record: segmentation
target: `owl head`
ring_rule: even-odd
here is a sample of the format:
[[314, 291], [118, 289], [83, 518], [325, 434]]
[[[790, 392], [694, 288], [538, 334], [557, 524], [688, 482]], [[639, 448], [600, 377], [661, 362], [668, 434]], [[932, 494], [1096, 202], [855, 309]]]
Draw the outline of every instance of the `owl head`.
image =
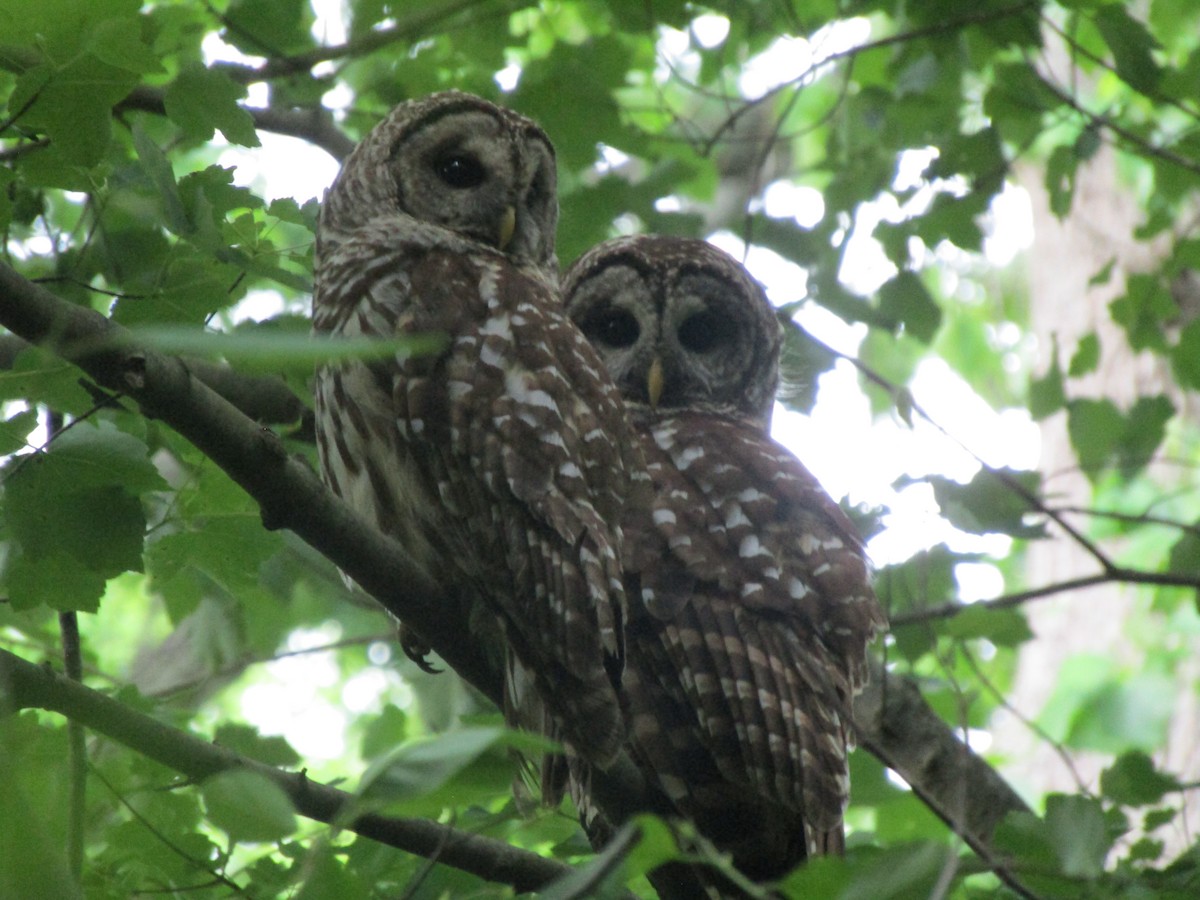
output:
[[362, 140], [348, 158], [323, 201], [319, 233], [325, 248], [342, 242], [349, 233], [377, 218], [401, 215], [445, 229], [471, 241], [500, 250], [518, 263], [529, 263], [549, 273], [557, 270], [554, 248], [557, 214], [555, 154], [549, 138], [534, 121], [465, 92], [447, 91], [400, 104]]
[[568, 314], [599, 352], [625, 401], [650, 407], [666, 413], [682, 409], [702, 409], [738, 415], [765, 429], [768, 425], [778, 382], [782, 329], [762, 289], [735, 259], [706, 241], [662, 236], [638, 236], [613, 239], [594, 247], [572, 265], [564, 277], [562, 291]]

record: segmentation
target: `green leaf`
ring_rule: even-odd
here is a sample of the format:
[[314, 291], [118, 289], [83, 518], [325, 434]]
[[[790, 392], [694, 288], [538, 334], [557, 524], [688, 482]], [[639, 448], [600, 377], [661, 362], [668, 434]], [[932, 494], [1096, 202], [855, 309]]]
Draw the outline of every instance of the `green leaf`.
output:
[[80, 564], [78, 559], [64, 552], [52, 551], [36, 559], [23, 555], [7, 560], [4, 576], [9, 601], [15, 610], [35, 609], [41, 606], [62, 611], [96, 612], [105, 589], [105, 578], [94, 570]]
[[[105, 422], [96, 427], [80, 422], [54, 440], [48, 450], [12, 461], [5, 483], [4, 517], [19, 555], [8, 575], [14, 604], [25, 608], [44, 601], [59, 609], [94, 609], [103, 591], [104, 580], [124, 571], [141, 571], [146, 518], [138, 494], [166, 487], [147, 456], [147, 448], [141, 441]], [[36, 583], [40, 568], [47, 572], [48, 584]]]
[[977, 605], [967, 604], [959, 614], [951, 618], [946, 622], [943, 630], [947, 635], [965, 640], [969, 639], [984, 638], [999, 646], [1016, 646], [1033, 638], [1034, 634], [1029, 627], [1024, 616], [1018, 609], [990, 609]]
[[97, 58], [111, 66], [137, 74], [157, 74], [165, 71], [161, 61], [142, 40], [140, 18], [111, 18], [98, 24], [92, 33], [88, 42], [88, 50]]
[[645, 873], [664, 863], [680, 857], [680, 851], [671, 829], [657, 817], [642, 813], [624, 824], [607, 842], [603, 850], [575, 871], [556, 880], [538, 893], [545, 900], [567, 900], [584, 896], [601, 898], [622, 896], [627, 893], [621, 889], [631, 878]]
[[1068, 434], [1082, 470], [1090, 479], [1095, 480], [1110, 460], [1125, 430], [1125, 419], [1111, 400], [1077, 399], [1068, 403]]
[[1066, 406], [1067, 402], [1059, 356], [1058, 341], [1052, 337], [1052, 347], [1050, 364], [1044, 376], [1031, 380], [1029, 391], [1029, 407], [1031, 416], [1037, 421], [1041, 421]]
[[1188, 324], [1181, 332], [1178, 341], [1169, 353], [1174, 374], [1182, 387], [1200, 390], [1200, 318]]
[[1031, 511], [1031, 505], [1013, 485], [1019, 487], [1036, 496], [1040, 487], [1040, 475], [1036, 472], [1002, 469], [996, 470], [980, 469], [966, 485], [942, 476], [929, 476], [924, 480], [932, 485], [935, 497], [944, 515], [955, 526], [970, 533], [981, 534], [998, 532], [1024, 538], [1040, 537], [1045, 533], [1042, 523], [1029, 524], [1024, 519]]
[[161, 150], [147, 135], [140, 121], [136, 121], [132, 131], [133, 142], [142, 166], [151, 182], [157, 190], [165, 219], [163, 224], [174, 233], [178, 235], [185, 235], [191, 230], [171, 165]]
[[433, 737], [414, 740], [395, 748], [391, 753], [375, 762], [364, 775], [360, 787], [360, 795], [369, 805], [394, 804], [409, 814], [434, 813], [445, 806], [457, 806], [506, 793], [510, 788], [513, 771], [512, 761], [503, 749], [515, 743], [545, 749], [551, 746], [543, 739], [490, 727], [467, 727]]
[[38, 426], [38, 415], [35, 410], [30, 409], [15, 414], [0, 424], [0, 457], [7, 456], [24, 449], [28, 446], [28, 435]]
[[320, 204], [316, 198], [309, 199], [301, 206], [293, 198], [283, 197], [271, 201], [267, 208], [268, 214], [283, 221], [302, 226], [311, 232], [315, 233]]
[[1054, 148], [1046, 162], [1044, 181], [1051, 211], [1060, 221], [1069, 214], [1073, 199], [1076, 169], [1079, 161], [1077, 155], [1072, 147], [1061, 145]]
[[226, 723], [217, 728], [213, 738], [213, 743], [265, 764], [282, 768], [293, 767], [301, 761], [301, 757], [282, 736], [262, 736], [252, 726], [235, 723]]
[[79, 385], [79, 370], [41, 347], [28, 347], [18, 353], [10, 371], [0, 371], [0, 395], [8, 400], [21, 400], [30, 404], [43, 403], [61, 413], [82, 414], [92, 407], [92, 397]]
[[1163, 841], [1147, 837], [1142, 837], [1133, 843], [1129, 849], [1127, 858], [1132, 862], [1151, 862], [1162, 856], [1165, 846]]
[[1179, 813], [1179, 809], [1167, 808], [1165, 809], [1156, 809], [1148, 811], [1143, 820], [1143, 828], [1147, 833], [1170, 823], [1176, 819]]
[[1087, 695], [1079, 707], [1065, 740], [1069, 746], [1114, 753], [1137, 748], [1149, 752], [1160, 746], [1166, 735], [1174, 704], [1172, 680], [1162, 675], [1142, 671], [1122, 681], [1109, 680], [1098, 689]]
[[0, 717], [0, 756], [5, 762], [0, 767], [0, 896], [11, 898], [51, 897], [72, 900], [83, 896], [71, 872], [64, 843], [65, 829], [59, 828], [52, 800], [63, 802], [66, 796], [47, 796], [46, 788], [56, 783], [53, 773], [58, 773], [56, 754], [41, 746], [36, 756], [31, 751], [33, 742], [23, 734], [32, 715], [18, 716], [10, 712]]
[[907, 271], [900, 273], [881, 287], [878, 292], [880, 313], [903, 328], [905, 332], [925, 343], [930, 343], [941, 323], [941, 310], [917, 274]]
[[943, 843], [929, 840], [857, 853], [848, 853], [845, 859], [819, 857], [797, 869], [782, 880], [782, 897], [836, 897], [840, 900], [886, 900], [923, 897], [935, 895], [939, 875], [954, 863], [953, 851]]
[[1117, 74], [1131, 86], [1142, 92], [1153, 92], [1162, 77], [1162, 71], [1151, 55], [1151, 51], [1161, 46], [1144, 25], [1132, 17], [1123, 4], [1113, 3], [1102, 6], [1093, 16], [1093, 20], [1112, 53]]
[[1111, 280], [1112, 273], [1116, 262], [1116, 257], [1112, 257], [1108, 261], [1102, 268], [1089, 278], [1087, 285], [1090, 287], [1106, 284]]
[[1159, 351], [1166, 350], [1163, 323], [1178, 314], [1178, 307], [1159, 278], [1155, 274], [1135, 273], [1126, 278], [1126, 293], [1112, 302], [1109, 308], [1113, 320], [1124, 328], [1131, 347], [1135, 351], [1145, 349]]
[[245, 769], [235, 769], [220, 773], [204, 781], [201, 790], [207, 817], [212, 824], [224, 831], [235, 841], [267, 842], [280, 840], [295, 832], [297, 827], [293, 804], [281, 787], [266, 777]]
[[1031, 65], [1026, 63], [996, 64], [990, 86], [984, 99], [984, 112], [1010, 146], [1023, 146], [1031, 143], [1042, 134], [1044, 116], [1063, 102], [1051, 92]]
[[409, 718], [404, 712], [392, 704], [387, 704], [380, 713], [369, 721], [362, 738], [361, 751], [363, 759], [370, 760], [389, 752], [411, 738]]
[[[1200, 575], [1200, 534], [1193, 530], [1184, 532], [1172, 546], [1169, 555], [1169, 570], [1174, 573]], [[1195, 522], [1193, 527], [1200, 529], [1200, 522]]]
[[1128, 806], [1145, 806], [1160, 801], [1165, 794], [1182, 789], [1180, 782], [1172, 776], [1157, 771], [1151, 758], [1145, 753], [1138, 751], [1130, 751], [1123, 754], [1108, 768], [1101, 773], [1100, 784], [1104, 796], [1120, 804]]
[[158, 538], [147, 549], [148, 569], [156, 584], [165, 584], [181, 577], [191, 579], [200, 574], [213, 580], [235, 596], [258, 587], [260, 565], [283, 545], [280, 535], [265, 530], [256, 515], [214, 515], [210, 517], [198, 516], [197, 531], [181, 531]]
[[1058, 857], [1062, 872], [1069, 877], [1094, 878], [1102, 874], [1106, 855], [1111, 844], [1107, 831], [1103, 810], [1098, 800], [1082, 796], [1052, 795], [1046, 799], [1046, 823], [1050, 841]]
[[252, 117], [237, 102], [246, 96], [246, 89], [221, 72], [194, 63], [185, 67], [166, 90], [165, 105], [167, 114], [189, 138], [201, 141], [210, 141], [218, 128], [230, 142], [249, 147], [260, 146]]
[[120, 430], [110, 422], [102, 421], [93, 426], [83, 422], [65, 431], [55, 438], [44, 458], [62, 487], [72, 491], [88, 487], [117, 486], [130, 493], [137, 494], [166, 489], [167, 485], [150, 459], [147, 445], [135, 436]]
[[[313, 16], [311, 3], [306, 0], [232, 0], [224, 16], [230, 27], [223, 33], [226, 41], [249, 55], [277, 57], [296, 54], [313, 46], [312, 26]], [[406, 10], [411, 8], [411, 3], [405, 6]]]
[[1068, 369], [1068, 375], [1073, 378], [1080, 377], [1096, 370], [1100, 356], [1100, 344], [1098, 336], [1094, 331], [1080, 338], [1075, 351], [1071, 358]]
[[126, 96], [136, 83], [136, 77], [131, 73], [111, 66], [85, 53], [75, 57], [60, 68], [44, 65], [29, 69], [20, 76], [9, 100], [9, 109], [18, 110], [30, 104], [21, 120], [22, 126], [43, 128], [50, 139], [50, 151], [68, 165], [92, 168], [104, 158], [111, 138], [113, 105]]
[[1119, 462], [1123, 476], [1131, 479], [1149, 462], [1164, 438], [1166, 426], [1175, 413], [1174, 404], [1164, 395], [1151, 397], [1140, 397], [1128, 413], [1124, 429], [1118, 446]]
[[[294, 875], [280, 881], [281, 892], [287, 891], [290, 900], [374, 900], [378, 895], [377, 887], [362, 874], [355, 871], [353, 866], [342, 859], [345, 854], [344, 848], [326, 843], [312, 846], [304, 855], [304, 883], [296, 894], [289, 894]], [[258, 880], [251, 881], [258, 887]]]

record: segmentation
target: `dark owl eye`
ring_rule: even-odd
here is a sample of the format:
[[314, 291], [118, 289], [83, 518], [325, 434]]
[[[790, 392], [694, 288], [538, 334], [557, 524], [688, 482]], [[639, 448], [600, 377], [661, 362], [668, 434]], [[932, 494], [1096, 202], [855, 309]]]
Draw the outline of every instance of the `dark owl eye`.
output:
[[640, 334], [640, 327], [635, 317], [628, 311], [610, 308], [588, 317], [582, 325], [582, 330], [591, 341], [611, 347], [622, 348], [630, 346], [635, 343]]
[[685, 319], [679, 327], [677, 334], [679, 342], [686, 350], [696, 353], [704, 353], [711, 350], [726, 338], [720, 319], [711, 312], [703, 311], [694, 314]]
[[437, 160], [434, 164], [435, 173], [448, 186], [455, 189], [465, 189], [477, 186], [485, 180], [486, 172], [482, 164], [475, 158], [471, 156], [458, 154], [451, 154]]

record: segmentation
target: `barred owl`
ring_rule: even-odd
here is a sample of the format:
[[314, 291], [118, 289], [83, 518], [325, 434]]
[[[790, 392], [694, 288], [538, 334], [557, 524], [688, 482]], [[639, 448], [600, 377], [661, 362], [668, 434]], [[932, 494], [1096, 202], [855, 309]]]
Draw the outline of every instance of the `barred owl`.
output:
[[[569, 314], [602, 354], [638, 433], [654, 489], [653, 508], [629, 511], [623, 522], [631, 581], [625, 688], [630, 752], [669, 809], [690, 819], [751, 878], [777, 877], [809, 856], [842, 850], [842, 818], [847, 799], [852, 697], [866, 682], [866, 646], [885, 626], [857, 530], [800, 462], [768, 436], [781, 344], [780, 326], [761, 289], [735, 260], [704, 241], [636, 236], [608, 241], [585, 254], [564, 276], [563, 295]], [[588, 767], [579, 765], [573, 786], [588, 816]]]
[[534, 122], [471, 95], [448, 91], [400, 105], [355, 148], [324, 199], [317, 233], [314, 327], [319, 334], [387, 338], [433, 333], [447, 338], [441, 353], [328, 363], [317, 372], [315, 390], [318, 451], [323, 476], [333, 490], [408, 549], [414, 563], [466, 604], [463, 615], [477, 632], [463, 639], [505, 643], [499, 663], [531, 675], [551, 715], [547, 728], [599, 765], [617, 753], [624, 733], [616, 690], [623, 661], [624, 596], [619, 565], [621, 508], [633, 478], [645, 477], [617, 395], [597, 354], [565, 316], [556, 289], [555, 227], [557, 215], [555, 159], [551, 142]]

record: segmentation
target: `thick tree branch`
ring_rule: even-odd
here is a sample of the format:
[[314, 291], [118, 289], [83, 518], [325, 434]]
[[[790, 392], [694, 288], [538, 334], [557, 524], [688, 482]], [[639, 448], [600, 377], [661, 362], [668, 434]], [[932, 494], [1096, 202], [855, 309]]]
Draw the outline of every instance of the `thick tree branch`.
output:
[[878, 664], [872, 667], [871, 682], [855, 702], [855, 723], [859, 743], [907, 781], [919, 798], [960, 837], [1010, 887], [1023, 897], [1034, 897], [1019, 881], [992, 846], [993, 831], [1008, 813], [1030, 809], [997, 772], [956, 736], [924, 700], [914, 679], [891, 676]]
[[[245, 374], [227, 365], [199, 359], [184, 358], [184, 363], [194, 376], [255, 422], [266, 425], [286, 425], [299, 424], [301, 432], [306, 436], [311, 432], [311, 412], [307, 406], [291, 389], [284, 380], [278, 377]], [[31, 346], [29, 342], [12, 334], [0, 336], [0, 371], [12, 369], [18, 355]]]
[[573, 871], [569, 866], [497, 840], [458, 830], [426, 819], [360, 814], [345, 822], [347, 813], [354, 811], [355, 797], [342, 791], [310, 781], [301, 773], [289, 773], [250, 759], [166, 725], [115, 700], [0, 649], [0, 709], [6, 712], [33, 707], [59, 713], [197, 782], [233, 768], [248, 769], [274, 781], [288, 794], [300, 815], [334, 825], [379, 842], [474, 874], [488, 881], [510, 884], [519, 891], [533, 891]]
[[[31, 342], [47, 345], [110, 390], [123, 392], [136, 401], [147, 415], [160, 418], [190, 440], [257, 500], [268, 528], [288, 527], [346, 572], [390, 610], [417, 629], [455, 670], [493, 700], [499, 702], [501, 679], [493, 663], [464, 635], [471, 633], [457, 603], [409, 563], [402, 546], [364, 523], [347, 505], [331, 494], [306, 464], [287, 456], [275, 434], [254, 424], [202, 383], [184, 362], [137, 346], [129, 332], [97, 313], [65, 302], [0, 264], [0, 324]], [[903, 775], [959, 833], [978, 838], [985, 849], [1000, 792], [976, 789], [977, 785], [1004, 783], [980, 758], [969, 755], [970, 766], [950, 769], [947, 763], [928, 765], [928, 747], [941, 748], [936, 759], [949, 759], [946, 748], [962, 747], [942, 720], [920, 700], [894, 704], [898, 682], [876, 676], [876, 687], [863, 696], [861, 724], [864, 746]], [[624, 755], [610, 771], [595, 774], [593, 798], [613, 822], [623, 822], [648, 806], [642, 776]], [[967, 778], [955, 795], [954, 777]]]

